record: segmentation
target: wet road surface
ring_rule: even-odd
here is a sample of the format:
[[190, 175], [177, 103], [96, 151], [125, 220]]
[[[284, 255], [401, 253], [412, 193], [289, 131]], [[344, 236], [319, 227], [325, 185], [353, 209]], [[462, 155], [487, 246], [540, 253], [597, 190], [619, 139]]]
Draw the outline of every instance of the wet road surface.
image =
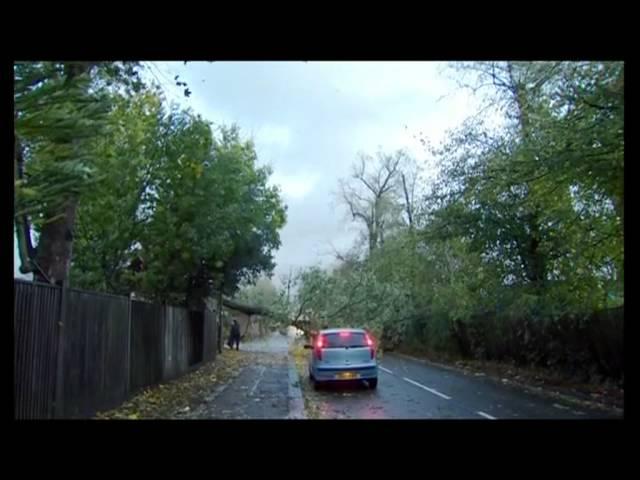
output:
[[619, 418], [609, 412], [582, 407], [532, 394], [515, 387], [501, 384], [491, 379], [452, 371], [387, 353], [380, 365], [378, 389], [368, 390], [365, 383], [324, 387], [319, 391], [314, 391], [307, 378], [303, 379], [303, 391], [317, 418], [402, 419], [572, 419], [595, 418]]
[[182, 417], [194, 419], [273, 419], [296, 418], [349, 419], [470, 419], [483, 420], [506, 419], [563, 419], [618, 418], [622, 416], [610, 412], [576, 405], [525, 391], [518, 387], [496, 381], [488, 377], [454, 371], [403, 356], [386, 353], [380, 364], [378, 389], [370, 390], [364, 382], [328, 386], [315, 391], [309, 381], [305, 365], [296, 367], [288, 349], [294, 338], [276, 333], [264, 339], [241, 344], [240, 350], [251, 357], [249, 364], [229, 383], [210, 393], [207, 401]]

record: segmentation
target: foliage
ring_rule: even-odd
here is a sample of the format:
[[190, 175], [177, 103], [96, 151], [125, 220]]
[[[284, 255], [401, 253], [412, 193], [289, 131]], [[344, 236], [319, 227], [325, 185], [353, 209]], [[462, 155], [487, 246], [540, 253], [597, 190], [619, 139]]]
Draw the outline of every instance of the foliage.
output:
[[266, 185], [270, 169], [258, 166], [254, 145], [242, 140], [237, 127], [221, 127], [219, 135], [214, 135], [208, 122], [190, 112], [173, 108], [167, 113], [157, 92], [147, 91], [134, 98], [122, 98], [110, 116], [111, 135], [102, 140], [101, 161], [97, 164], [103, 180], [85, 200], [81, 207], [73, 280], [87, 287], [126, 292], [133, 289], [141, 295], [173, 303], [201, 302], [217, 288], [232, 294], [242, 280], [248, 281], [274, 268], [272, 253], [280, 244], [278, 231], [285, 223], [285, 210], [277, 189]]
[[[366, 258], [343, 258], [333, 271], [311, 268], [298, 275], [297, 310], [332, 325], [364, 326], [380, 332], [386, 345], [422, 343], [426, 349], [480, 355], [499, 355], [503, 359], [536, 363], [549, 361], [552, 346], [541, 336], [533, 342], [534, 332], [551, 332], [559, 324], [575, 334], [558, 334], [558, 342], [582, 335], [570, 318], [591, 318], [593, 312], [623, 305], [624, 265], [623, 233], [624, 115], [624, 65], [616, 62], [478, 62], [462, 65], [458, 72], [474, 72], [474, 90], [490, 88], [483, 114], [471, 118], [451, 133], [441, 146], [427, 151], [438, 160], [439, 174], [433, 184], [419, 184], [410, 212], [419, 212], [419, 222], [408, 222], [406, 194], [387, 187], [386, 180], [402, 179], [407, 163], [392, 163], [393, 155], [378, 154], [378, 164], [364, 156], [355, 164], [353, 177], [341, 182], [341, 194], [355, 221], [362, 221], [368, 229], [369, 249]], [[386, 214], [386, 225], [395, 224], [381, 243], [377, 227]], [[379, 215], [381, 197], [394, 207]], [[579, 355], [592, 358], [585, 353], [592, 348], [585, 342]], [[491, 110], [503, 122], [489, 122]], [[379, 188], [359, 189], [361, 183]]]

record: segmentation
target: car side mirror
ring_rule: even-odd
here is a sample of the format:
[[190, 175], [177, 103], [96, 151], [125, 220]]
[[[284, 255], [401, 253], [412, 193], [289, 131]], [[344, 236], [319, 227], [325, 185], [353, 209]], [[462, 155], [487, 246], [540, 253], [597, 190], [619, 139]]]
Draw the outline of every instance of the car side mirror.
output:
[[305, 344], [304, 347], [304, 349], [313, 349], [313, 346], [309, 344]]

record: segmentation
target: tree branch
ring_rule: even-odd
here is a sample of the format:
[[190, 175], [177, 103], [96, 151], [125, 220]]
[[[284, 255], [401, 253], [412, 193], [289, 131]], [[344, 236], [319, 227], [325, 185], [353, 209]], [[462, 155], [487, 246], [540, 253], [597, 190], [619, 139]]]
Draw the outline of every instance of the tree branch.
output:
[[404, 173], [401, 173], [401, 175], [403, 190], [405, 198], [406, 204], [405, 208], [407, 213], [409, 223], [409, 227], [413, 229], [413, 221], [412, 208], [410, 203], [409, 196], [406, 183], [406, 179]]

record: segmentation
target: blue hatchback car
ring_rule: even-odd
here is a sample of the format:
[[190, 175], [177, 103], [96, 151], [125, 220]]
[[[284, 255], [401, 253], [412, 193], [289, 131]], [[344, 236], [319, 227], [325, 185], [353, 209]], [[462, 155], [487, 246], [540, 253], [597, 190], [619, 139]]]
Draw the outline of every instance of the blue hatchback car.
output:
[[321, 330], [316, 336], [312, 345], [305, 345], [306, 349], [312, 349], [309, 364], [309, 377], [316, 389], [326, 382], [363, 380], [367, 382], [370, 388], [376, 389], [378, 379], [378, 368], [376, 356], [376, 350], [373, 340], [365, 330], [359, 329], [340, 328]]

